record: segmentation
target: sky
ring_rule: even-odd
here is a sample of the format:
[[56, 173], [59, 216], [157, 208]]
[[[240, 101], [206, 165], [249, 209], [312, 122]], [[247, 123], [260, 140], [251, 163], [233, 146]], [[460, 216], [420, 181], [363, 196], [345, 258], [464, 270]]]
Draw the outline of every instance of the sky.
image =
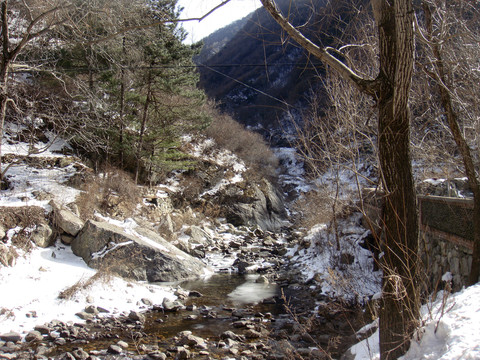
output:
[[[183, 26], [189, 34], [185, 42], [190, 43], [198, 41], [207, 36], [216, 30], [244, 17], [262, 5], [259, 0], [231, 0], [229, 2], [218, 9], [200, 22], [194, 21], [184, 22]], [[178, 5], [185, 9], [180, 18], [197, 18], [203, 16], [218, 5], [222, 3], [222, 0], [179, 0]]]

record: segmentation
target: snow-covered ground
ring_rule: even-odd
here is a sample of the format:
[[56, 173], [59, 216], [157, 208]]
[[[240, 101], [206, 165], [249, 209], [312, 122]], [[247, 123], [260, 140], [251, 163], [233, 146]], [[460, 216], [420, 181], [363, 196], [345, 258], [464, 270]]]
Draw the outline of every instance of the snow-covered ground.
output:
[[[420, 331], [420, 339], [412, 342], [409, 350], [400, 360], [439, 360], [480, 359], [480, 283], [454, 294], [450, 295], [445, 303], [441, 292], [433, 304], [427, 304], [422, 307], [423, 320], [425, 324]], [[355, 360], [379, 360], [378, 331], [370, 337], [351, 348], [351, 352], [355, 355]]]
[[[13, 267], [0, 267], [0, 334], [12, 331], [23, 333], [33, 330], [35, 325], [41, 325], [55, 319], [63, 321], [82, 322], [75, 314], [84, 310], [86, 306], [93, 304], [105, 308], [112, 314], [117, 314], [131, 310], [141, 310], [146, 306], [140, 301], [145, 298], [156, 304], [161, 304], [164, 298], [175, 299], [173, 288], [137, 282], [127, 281], [114, 277], [100, 278], [89, 285], [88, 280], [96, 274], [96, 270], [89, 268], [81, 258], [74, 255], [69, 246], [58, 243], [53, 247], [44, 249], [36, 248], [30, 253], [19, 257]], [[63, 300], [59, 298], [60, 293], [71, 287], [77, 285], [79, 290], [72, 298]]]

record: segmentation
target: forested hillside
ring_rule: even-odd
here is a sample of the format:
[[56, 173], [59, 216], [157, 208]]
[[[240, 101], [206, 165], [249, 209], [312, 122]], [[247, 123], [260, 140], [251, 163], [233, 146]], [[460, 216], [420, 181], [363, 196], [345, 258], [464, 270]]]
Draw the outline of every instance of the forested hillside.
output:
[[[301, 118], [300, 114], [308, 105], [311, 90], [322, 93], [323, 85], [324, 68], [319, 61], [312, 57], [281, 31], [278, 25], [264, 9], [261, 8], [242, 20], [216, 32], [203, 40], [205, 44], [196, 61], [200, 66], [200, 84], [207, 94], [218, 101], [222, 109], [232, 114], [241, 123], [254, 127], [260, 124], [266, 130], [265, 137], [279, 135], [281, 126], [285, 130], [291, 126], [291, 115], [298, 122]], [[291, 22], [296, 26], [301, 26], [303, 31], [318, 43], [326, 46], [333, 45], [341, 35], [355, 13], [350, 6], [342, 2], [327, 5], [322, 1], [294, 1], [283, 0], [278, 2], [278, 6], [288, 15]], [[354, 1], [356, 8], [361, 8], [367, 1]], [[219, 38], [223, 48], [218, 49]]]

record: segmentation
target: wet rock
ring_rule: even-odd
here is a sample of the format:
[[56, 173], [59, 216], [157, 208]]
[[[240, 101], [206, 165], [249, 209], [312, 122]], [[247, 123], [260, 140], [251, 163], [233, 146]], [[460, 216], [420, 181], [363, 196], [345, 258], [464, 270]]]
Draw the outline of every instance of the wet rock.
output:
[[129, 345], [124, 341], [118, 341], [117, 344], [119, 346], [123, 349], [126, 349], [124, 350], [128, 349]]
[[66, 352], [66, 353], [62, 355], [60, 359], [63, 360], [76, 360], [74, 356], [69, 352]]
[[108, 350], [108, 353], [116, 355], [121, 354], [123, 351], [122, 347], [113, 344], [109, 346], [107, 352]]
[[203, 294], [199, 293], [201, 292], [195, 291], [190, 291], [188, 295], [190, 297], [203, 297]]
[[43, 336], [39, 331], [33, 330], [35, 331], [31, 331], [25, 336], [25, 340], [26, 342], [41, 341], [43, 340]]
[[166, 360], [167, 358], [166, 354], [162, 352], [153, 352], [148, 354], [148, 358], [152, 359], [153, 360]]
[[262, 337], [262, 333], [253, 329], [250, 329], [245, 332], [245, 337], [248, 339], [257, 339]]
[[71, 352], [73, 356], [74, 356], [76, 360], [86, 360], [89, 356], [90, 355], [81, 348], [78, 349], [74, 350]]
[[22, 340], [22, 336], [19, 334], [15, 332], [8, 332], [10, 333], [0, 334], [0, 340], [2, 340], [6, 342], [11, 342], [15, 343], [20, 341]]
[[182, 346], [187, 345], [190, 347], [192, 347], [200, 349], [207, 349], [207, 345], [205, 340], [202, 338], [188, 333], [183, 335], [177, 343], [177, 345], [178, 345]]
[[136, 311], [130, 311], [128, 318], [133, 321], [138, 321], [142, 323], [144, 323], [146, 319], [144, 315]]
[[187, 349], [183, 347], [178, 347], [177, 349], [177, 353], [175, 357], [175, 360], [181, 360], [190, 359], [191, 357], [191, 352]]
[[34, 330], [39, 332], [44, 335], [46, 335], [50, 333], [51, 332], [51, 328], [49, 326], [45, 325], [36, 325], [34, 328]]
[[62, 337], [59, 337], [54, 340], [54, 344], [58, 346], [62, 346], [66, 344], [66, 339]]
[[231, 339], [235, 341], [242, 342], [246, 341], [245, 340], [245, 337], [241, 335], [235, 334], [235, 333], [231, 331], [227, 331], [223, 333], [220, 335], [221, 339]]
[[164, 311], [169, 312], [175, 312], [181, 309], [184, 305], [178, 301], [176, 300], [173, 301], [166, 298], [165, 298], [162, 303], [163, 309]]

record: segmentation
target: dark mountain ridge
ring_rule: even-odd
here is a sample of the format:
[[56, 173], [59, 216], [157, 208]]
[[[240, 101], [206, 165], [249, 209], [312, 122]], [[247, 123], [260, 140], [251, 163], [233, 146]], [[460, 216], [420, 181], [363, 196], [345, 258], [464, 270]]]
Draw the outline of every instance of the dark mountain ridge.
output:
[[[204, 39], [204, 47], [196, 61], [200, 69], [200, 84], [211, 98], [215, 99], [223, 110], [229, 113], [238, 121], [247, 126], [261, 129], [267, 138], [285, 130], [292, 118], [299, 122], [301, 111], [308, 105], [308, 95], [312, 90], [321, 91], [321, 79], [324, 69], [318, 60], [312, 58], [302, 49], [287, 37], [265, 9], [260, 8], [247, 17], [221, 29]], [[358, 0], [340, 1], [333, 4], [323, 1], [300, 0], [293, 3], [289, 0], [279, 0], [278, 5], [295, 26], [301, 26], [302, 32], [320, 45], [333, 45], [352, 16], [346, 9], [351, 7], [352, 1], [359, 3], [366, 2]]]

